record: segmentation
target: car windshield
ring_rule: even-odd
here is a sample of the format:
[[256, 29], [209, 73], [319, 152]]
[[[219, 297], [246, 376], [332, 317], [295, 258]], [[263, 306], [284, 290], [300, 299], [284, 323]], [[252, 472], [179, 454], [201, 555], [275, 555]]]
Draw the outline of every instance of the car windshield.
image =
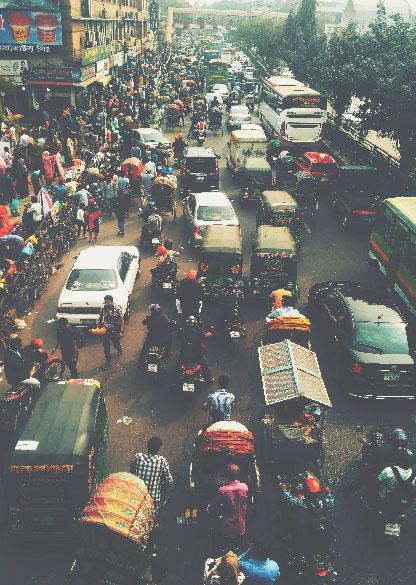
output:
[[115, 271], [111, 269], [73, 269], [68, 279], [66, 286], [66, 290], [77, 291], [98, 291], [111, 290], [117, 288], [117, 280]]
[[409, 346], [405, 323], [363, 322], [359, 322], [356, 324], [355, 339], [355, 349], [359, 351], [384, 354], [409, 354]]
[[216, 158], [202, 157], [193, 157], [186, 160], [186, 167], [189, 172], [194, 173], [216, 173]]
[[199, 206], [197, 213], [197, 219], [204, 221], [218, 221], [229, 220], [233, 219], [233, 215], [231, 207], [227, 206]]
[[142, 131], [141, 133], [142, 137], [145, 142], [158, 142], [163, 141], [163, 137], [162, 134], [156, 131], [148, 131], [144, 132]]

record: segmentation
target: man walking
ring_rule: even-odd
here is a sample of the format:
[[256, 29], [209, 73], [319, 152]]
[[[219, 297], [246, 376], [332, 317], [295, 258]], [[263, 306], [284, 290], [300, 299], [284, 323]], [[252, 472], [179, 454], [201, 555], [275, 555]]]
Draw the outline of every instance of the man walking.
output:
[[162, 492], [173, 486], [173, 480], [168, 463], [165, 457], [158, 454], [162, 445], [162, 441], [159, 437], [155, 436], [149, 439], [147, 445], [147, 453], [136, 453], [130, 467], [130, 472], [140, 478], [146, 485], [150, 494], [153, 498], [157, 510], [161, 502]]
[[120, 193], [115, 200], [114, 207], [114, 211], [117, 219], [118, 227], [118, 235], [124, 237], [125, 235], [125, 219], [127, 215], [129, 206], [129, 202], [128, 198]]
[[221, 420], [227, 421], [231, 420], [231, 411], [235, 401], [235, 396], [228, 390], [230, 382], [229, 377], [225, 375], [220, 375], [218, 379], [218, 389], [213, 393], [208, 395], [207, 401], [204, 406], [208, 409], [208, 425]]
[[77, 336], [73, 328], [69, 326], [68, 318], [63, 317], [58, 319], [57, 342], [60, 348], [62, 358], [70, 372], [71, 378], [77, 379], [78, 377], [77, 365], [78, 355]]
[[123, 350], [120, 341], [121, 336], [123, 335], [124, 327], [124, 320], [122, 310], [120, 306], [114, 304], [113, 296], [109, 295], [105, 295], [104, 300], [104, 304], [100, 311], [99, 317], [97, 323], [99, 327], [105, 327], [106, 331], [103, 337], [103, 345], [105, 360], [105, 364], [104, 369], [110, 368], [111, 362], [111, 356], [110, 345], [113, 344], [119, 355], [121, 355]]

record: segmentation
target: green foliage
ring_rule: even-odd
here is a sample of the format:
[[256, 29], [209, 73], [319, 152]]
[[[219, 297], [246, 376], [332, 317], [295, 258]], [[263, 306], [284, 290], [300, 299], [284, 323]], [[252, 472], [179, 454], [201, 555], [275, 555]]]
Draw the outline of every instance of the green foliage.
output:
[[237, 38], [244, 42], [249, 48], [255, 46], [262, 61], [267, 65], [272, 68], [276, 66], [278, 60], [282, 58], [281, 41], [282, 26], [279, 22], [273, 19], [254, 19], [250, 21], [241, 22], [238, 27], [237, 34]]

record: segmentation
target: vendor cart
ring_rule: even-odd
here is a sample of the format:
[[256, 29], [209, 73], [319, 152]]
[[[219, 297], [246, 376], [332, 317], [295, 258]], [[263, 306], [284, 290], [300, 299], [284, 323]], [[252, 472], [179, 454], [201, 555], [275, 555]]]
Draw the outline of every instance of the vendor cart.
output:
[[324, 461], [323, 437], [327, 409], [332, 406], [322, 378], [317, 358], [315, 353], [288, 340], [258, 347], [260, 369], [264, 398], [264, 412], [261, 424], [261, 450], [265, 463], [276, 467], [281, 472], [302, 470], [311, 466], [321, 466]]

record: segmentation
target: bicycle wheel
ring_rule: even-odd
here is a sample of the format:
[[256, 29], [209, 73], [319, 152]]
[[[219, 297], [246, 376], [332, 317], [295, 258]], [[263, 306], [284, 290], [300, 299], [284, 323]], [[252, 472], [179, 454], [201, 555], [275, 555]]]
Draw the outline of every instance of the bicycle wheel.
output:
[[49, 382], [61, 379], [65, 369], [65, 365], [62, 359], [56, 359], [45, 366], [43, 370], [43, 376], [45, 380]]

